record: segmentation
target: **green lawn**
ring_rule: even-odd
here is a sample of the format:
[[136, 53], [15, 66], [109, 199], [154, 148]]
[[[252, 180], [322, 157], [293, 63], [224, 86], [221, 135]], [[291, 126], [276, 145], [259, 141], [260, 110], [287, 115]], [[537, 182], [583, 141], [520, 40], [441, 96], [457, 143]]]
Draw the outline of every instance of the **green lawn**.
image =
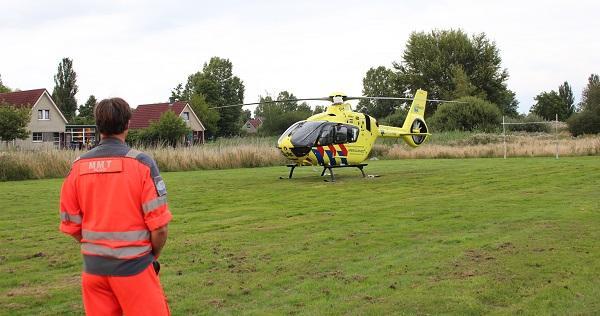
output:
[[[170, 227], [170, 237], [161, 260], [163, 265], [161, 276], [174, 315], [201, 314], [441, 314], [600, 314], [600, 157], [579, 157], [556, 160], [552, 158], [372, 161], [365, 171], [382, 177], [362, 179], [356, 169], [339, 170], [337, 183], [325, 183], [318, 176], [320, 171], [310, 167], [298, 169], [294, 180], [278, 180], [288, 172], [284, 167], [165, 173], [174, 220]], [[76, 243], [58, 232], [58, 194], [62, 179], [0, 183], [0, 315], [82, 314], [79, 279], [81, 260]]]

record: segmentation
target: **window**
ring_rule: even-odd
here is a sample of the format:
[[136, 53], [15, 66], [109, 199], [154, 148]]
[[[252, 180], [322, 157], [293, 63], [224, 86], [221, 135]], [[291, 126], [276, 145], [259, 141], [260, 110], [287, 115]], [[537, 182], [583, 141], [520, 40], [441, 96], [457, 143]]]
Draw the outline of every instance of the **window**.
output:
[[42, 133], [40, 132], [33, 132], [32, 135], [32, 141], [35, 142], [42, 142]]
[[318, 140], [318, 145], [319, 145], [323, 146], [332, 144], [334, 141], [334, 131], [333, 126], [328, 125], [330, 126], [325, 126], [321, 131], [321, 133]]
[[189, 112], [184, 112], [183, 111], [182, 116], [185, 121], [189, 121]]
[[41, 109], [43, 110], [38, 110], [38, 120], [49, 120], [49, 110]]

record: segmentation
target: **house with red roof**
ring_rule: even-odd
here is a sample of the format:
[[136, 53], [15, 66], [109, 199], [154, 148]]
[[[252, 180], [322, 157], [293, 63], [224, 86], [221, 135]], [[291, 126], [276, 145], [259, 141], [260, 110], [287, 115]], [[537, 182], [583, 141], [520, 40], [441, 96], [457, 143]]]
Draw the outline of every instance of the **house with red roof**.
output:
[[182, 101], [177, 101], [173, 103], [162, 103], [138, 105], [136, 109], [133, 112], [129, 127], [131, 129], [143, 129], [149, 127], [151, 123], [159, 120], [161, 115], [167, 111], [172, 111], [184, 120], [184, 121], [193, 132], [186, 136], [185, 142], [189, 144], [203, 144], [205, 139], [204, 136], [205, 128], [201, 121], [191, 107], [188, 102]]
[[18, 107], [24, 107], [31, 110], [31, 118], [27, 128], [30, 133], [29, 137], [24, 140], [15, 140], [14, 144], [20, 147], [29, 148], [35, 148], [50, 145], [58, 147], [65, 143], [65, 128], [67, 120], [54, 102], [46, 89], [33, 89], [35, 90], [18, 91], [6, 93], [0, 93], [0, 103], [7, 104]]
[[252, 118], [246, 121], [242, 127], [242, 130], [246, 132], [247, 133], [257, 133], [258, 128], [263, 124], [263, 119], [260, 117], [255, 117], [257, 118]]

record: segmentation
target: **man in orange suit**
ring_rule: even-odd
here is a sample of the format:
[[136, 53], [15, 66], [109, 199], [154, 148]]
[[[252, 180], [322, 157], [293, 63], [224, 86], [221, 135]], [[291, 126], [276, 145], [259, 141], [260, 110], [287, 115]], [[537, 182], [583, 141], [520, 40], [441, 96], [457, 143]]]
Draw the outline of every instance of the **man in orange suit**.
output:
[[129, 105], [121, 98], [103, 99], [95, 108], [96, 125], [101, 137], [99, 145], [76, 160], [63, 184], [60, 199], [60, 230], [73, 237], [80, 243], [83, 256], [82, 291], [86, 315], [169, 315], [169, 309], [158, 276], [158, 258], [167, 238], [167, 226], [172, 217], [167, 204], [165, 185], [154, 160], [144, 153], [128, 147], [125, 143], [131, 112]]

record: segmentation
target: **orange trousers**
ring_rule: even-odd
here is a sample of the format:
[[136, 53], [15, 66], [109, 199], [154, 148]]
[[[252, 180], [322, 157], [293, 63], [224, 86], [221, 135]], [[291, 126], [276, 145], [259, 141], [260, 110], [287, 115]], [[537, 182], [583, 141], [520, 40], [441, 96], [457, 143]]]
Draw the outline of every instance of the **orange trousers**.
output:
[[82, 289], [83, 299], [86, 315], [90, 316], [103, 315], [124, 315], [130, 316], [141, 315], [170, 315], [170, 313], [162, 287], [152, 265], [149, 265], [149, 267], [137, 275], [129, 276], [102, 276], [90, 274], [82, 272]]

